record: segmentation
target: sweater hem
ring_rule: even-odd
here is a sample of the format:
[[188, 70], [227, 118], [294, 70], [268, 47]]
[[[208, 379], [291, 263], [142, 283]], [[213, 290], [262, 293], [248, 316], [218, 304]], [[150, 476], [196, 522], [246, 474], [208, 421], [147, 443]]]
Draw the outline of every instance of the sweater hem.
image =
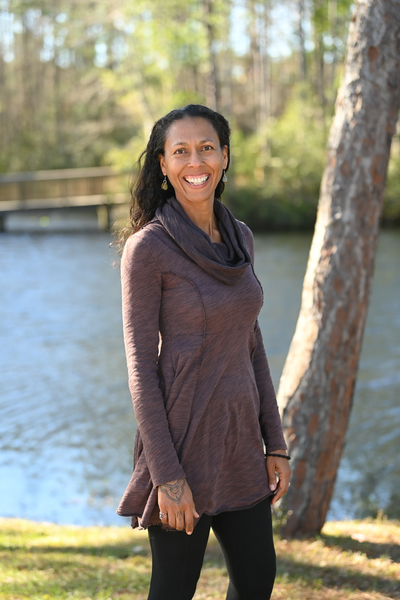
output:
[[[214, 512], [210, 512], [204, 511], [201, 513], [199, 518], [195, 519], [194, 528], [200, 519], [203, 514], [211, 517], [216, 516], [222, 513], [227, 512], [231, 512], [251, 509], [252, 508], [266, 499], [274, 495], [273, 491], [269, 491], [269, 493], [264, 495], [252, 503], [246, 506], [242, 507], [237, 507], [223, 508]], [[148, 523], [145, 527], [140, 523], [140, 519], [141, 519], [143, 515], [139, 513], [122, 514], [118, 512], [116, 513], [122, 517], [131, 517], [131, 525], [132, 529], [145, 530], [152, 526], [160, 526], [164, 529], [172, 532], [177, 530], [169, 527], [160, 522]]]

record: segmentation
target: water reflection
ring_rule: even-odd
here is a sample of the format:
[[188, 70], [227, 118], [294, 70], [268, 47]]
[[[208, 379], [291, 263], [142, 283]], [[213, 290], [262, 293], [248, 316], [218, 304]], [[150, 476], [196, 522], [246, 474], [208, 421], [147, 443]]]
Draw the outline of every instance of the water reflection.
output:
[[[115, 255], [108, 249], [108, 234], [73, 234], [19, 235], [5, 234], [0, 237], [0, 297], [1, 305], [0, 348], [2, 369], [0, 407], [0, 515], [79, 524], [124, 522], [115, 513], [115, 508], [129, 478], [135, 425], [127, 383], [121, 327], [119, 270], [110, 267]], [[400, 317], [398, 309], [400, 274], [400, 233], [385, 232], [381, 237], [372, 300], [365, 337], [359, 379], [345, 454], [340, 471], [330, 514], [331, 518], [353, 516], [355, 509], [363, 510], [388, 503], [400, 480], [397, 457], [400, 450], [400, 409], [397, 401], [400, 389]], [[259, 237], [256, 241], [256, 268], [264, 287], [265, 303], [260, 318], [274, 381], [277, 385], [294, 329], [300, 303], [301, 289], [311, 237], [307, 235], [288, 234]]]

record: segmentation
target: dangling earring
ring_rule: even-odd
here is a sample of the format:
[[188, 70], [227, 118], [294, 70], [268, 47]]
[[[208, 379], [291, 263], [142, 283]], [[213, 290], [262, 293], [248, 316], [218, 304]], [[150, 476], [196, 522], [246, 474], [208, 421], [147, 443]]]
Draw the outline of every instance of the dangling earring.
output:
[[225, 172], [225, 169], [223, 169], [223, 175], [222, 180], [225, 184], [228, 180]]
[[167, 190], [168, 188], [167, 178], [165, 175], [162, 183], [161, 186], [161, 187], [163, 190]]

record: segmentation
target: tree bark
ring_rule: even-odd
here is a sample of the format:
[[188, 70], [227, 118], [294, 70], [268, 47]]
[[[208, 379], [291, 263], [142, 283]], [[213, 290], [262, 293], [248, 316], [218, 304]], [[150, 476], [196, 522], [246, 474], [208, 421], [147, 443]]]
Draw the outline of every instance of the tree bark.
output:
[[356, 5], [349, 33], [346, 62], [343, 79], [336, 102], [336, 113], [329, 137], [327, 163], [322, 182], [317, 220], [304, 283], [300, 314], [279, 387], [278, 400], [282, 413], [283, 425], [293, 460], [291, 486], [284, 505], [288, 518], [281, 531], [286, 537], [309, 536], [319, 533], [325, 521], [345, 440], [368, 306], [390, 146], [398, 115], [400, 94], [400, 0], [359, 0]]

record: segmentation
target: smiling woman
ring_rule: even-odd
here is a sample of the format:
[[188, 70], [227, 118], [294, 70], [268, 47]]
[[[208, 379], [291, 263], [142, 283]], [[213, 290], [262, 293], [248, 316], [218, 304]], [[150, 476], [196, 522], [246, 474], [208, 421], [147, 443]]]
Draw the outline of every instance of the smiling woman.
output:
[[121, 262], [124, 334], [130, 385], [138, 427], [134, 456], [134, 471], [118, 510], [119, 515], [132, 516], [132, 527], [148, 528], [154, 561], [149, 600], [190, 600], [194, 595], [202, 564], [210, 528], [214, 530], [225, 556], [229, 577], [228, 600], [266, 600], [270, 597], [275, 575], [275, 561], [270, 508], [288, 490], [290, 470], [274, 391], [257, 319], [263, 300], [261, 286], [253, 270], [254, 246], [252, 233], [246, 225], [238, 221], [220, 201], [229, 164], [229, 124], [221, 115], [201, 105], [190, 105], [184, 109], [173, 111], [154, 125], [144, 156], [145, 162], [132, 192], [131, 226]]
[[213, 220], [209, 220], [210, 212], [209, 207], [213, 206], [216, 188], [221, 179], [226, 178], [225, 173], [228, 163], [228, 145], [221, 147], [217, 132], [208, 120], [200, 118], [187, 117], [179, 121], [175, 121], [170, 127], [164, 149], [164, 153], [159, 156], [161, 169], [163, 173], [169, 180], [174, 190], [176, 198], [184, 209], [189, 218], [208, 234], [212, 242], [221, 242], [221, 237], [218, 230], [215, 214], [211, 214]]

